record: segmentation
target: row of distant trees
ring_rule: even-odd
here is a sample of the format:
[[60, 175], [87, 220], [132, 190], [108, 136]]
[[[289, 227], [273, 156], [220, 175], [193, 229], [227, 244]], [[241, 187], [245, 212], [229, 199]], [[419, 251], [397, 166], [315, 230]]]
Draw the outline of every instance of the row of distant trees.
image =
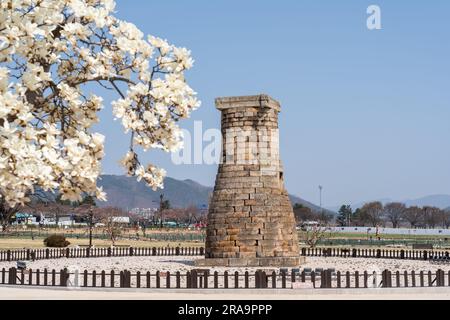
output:
[[446, 228], [450, 228], [450, 209], [445, 210], [431, 206], [425, 206], [421, 207], [415, 206], [408, 206], [399, 202], [392, 202], [384, 205], [379, 201], [367, 203], [362, 207], [352, 211], [351, 205], [342, 205], [339, 210], [336, 219], [336, 224], [340, 226], [381, 226], [385, 227], [389, 226], [395, 228], [406, 226], [413, 228], [434, 228], [439, 227]]
[[314, 211], [300, 203], [295, 203], [293, 207], [295, 217], [297, 224], [307, 221], [316, 221], [326, 225], [332, 222], [334, 218], [333, 214], [326, 210], [316, 211]]
[[[206, 223], [206, 214], [200, 210], [195, 206], [190, 206], [183, 208], [173, 208], [168, 199], [161, 202], [160, 207], [150, 220], [148, 217], [128, 212], [118, 207], [98, 207], [94, 198], [88, 195], [78, 202], [63, 201], [59, 196], [55, 199], [50, 201], [39, 199], [17, 210], [18, 211], [35, 215], [45, 214], [45, 216], [54, 218], [56, 224], [58, 224], [61, 217], [69, 215], [73, 216], [76, 222], [93, 223], [93, 224], [102, 223], [108, 226], [111, 222], [115, 220], [114, 217], [129, 217], [132, 225], [138, 225], [146, 227], [161, 221], [172, 221], [181, 224], [185, 224]], [[7, 230], [9, 225], [15, 221], [14, 213], [4, 217], [3, 230]]]

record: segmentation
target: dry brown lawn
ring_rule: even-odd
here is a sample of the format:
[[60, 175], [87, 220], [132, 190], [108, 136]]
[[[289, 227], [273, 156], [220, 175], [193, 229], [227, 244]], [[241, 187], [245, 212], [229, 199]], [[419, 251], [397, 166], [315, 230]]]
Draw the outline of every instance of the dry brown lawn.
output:
[[[155, 241], [129, 240], [121, 240], [116, 242], [116, 245], [123, 245], [137, 247], [165, 247], [167, 246], [174, 247], [178, 246], [183, 247], [200, 247], [205, 244], [202, 242], [181, 242], [159, 241]], [[37, 238], [33, 240], [29, 239], [17, 238], [0, 239], [0, 249], [11, 249], [34, 248], [44, 248], [43, 239], [41, 238]], [[71, 243], [70, 246], [83, 245], [89, 245], [89, 239], [84, 239], [68, 238], [67, 240]], [[111, 245], [111, 241], [104, 240], [98, 239], [93, 239], [93, 245], [97, 247], [107, 247]]]

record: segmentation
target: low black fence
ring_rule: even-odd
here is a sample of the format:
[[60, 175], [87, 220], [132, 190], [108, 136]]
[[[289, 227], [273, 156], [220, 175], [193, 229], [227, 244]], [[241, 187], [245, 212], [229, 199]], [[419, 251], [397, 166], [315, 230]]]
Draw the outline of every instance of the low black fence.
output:
[[301, 256], [336, 257], [370, 258], [391, 259], [425, 260], [443, 260], [450, 259], [450, 252], [446, 250], [431, 250], [393, 249], [371, 249], [349, 248], [336, 248], [301, 248]]
[[[185, 242], [194, 241], [204, 242], [206, 238], [206, 233], [184, 232], [153, 232], [149, 231], [144, 235], [131, 232], [125, 232], [119, 237], [122, 239], [156, 241]], [[13, 231], [6, 233], [0, 232], [0, 238], [4, 238], [7, 239], [12, 238], [35, 239], [43, 239], [55, 233], [53, 230], [37, 231], [30, 231]], [[63, 235], [70, 240], [71, 239], [88, 239], [89, 235], [88, 232], [62, 232], [58, 234]], [[110, 240], [110, 236], [106, 233], [94, 233], [92, 236], [93, 239], [104, 240]]]
[[[99, 247], [85, 248], [57, 248], [35, 249], [4, 250], [0, 252], [0, 261], [35, 260], [63, 258], [117, 257], [126, 256], [175, 256], [179, 255], [188, 256], [204, 256], [204, 247], [109, 247], [105, 248]], [[450, 261], [450, 252], [441, 250], [421, 250], [361, 249], [355, 248], [351, 249], [347, 248], [301, 248], [300, 255], [311, 257], [338, 257], [394, 259]]]
[[94, 247], [91, 248], [87, 247], [85, 248], [56, 248], [34, 249], [6, 250], [0, 252], [0, 261], [36, 260], [64, 258], [87, 258], [135, 256], [173, 256], [177, 255], [188, 256], [193, 256], [204, 255], [204, 247], [152, 247], [106, 247], [108, 248]]
[[415, 245], [420, 244], [426, 244], [433, 247], [438, 248], [445, 248], [450, 247], [450, 235], [448, 238], [434, 239], [424, 239], [420, 238], [412, 239], [388, 239], [384, 238], [380, 239], [348, 239], [322, 239], [317, 242], [317, 245], [322, 246], [330, 247], [332, 246], [336, 247], [349, 246], [355, 247], [370, 246], [374, 247], [395, 246], [402, 246], [411, 248]]
[[217, 271], [210, 273], [209, 269], [196, 269], [183, 273], [179, 272], [142, 272], [138, 271], [134, 273], [126, 270], [120, 271], [83, 271], [62, 269], [58, 271], [54, 270], [21, 270], [14, 268], [0, 270], [0, 285], [9, 285], [39, 286], [54, 287], [99, 288], [141, 288], [164, 289], [195, 289], [199, 288], [208, 289], [260, 289], [320, 288], [325, 289], [333, 288], [337, 289], [344, 288], [390, 288], [395, 287], [399, 288], [414, 287], [450, 287], [450, 271], [446, 272], [440, 269], [436, 271], [406, 272], [384, 270], [380, 273], [364, 271], [347, 272], [343, 273], [328, 269], [320, 272], [292, 271], [290, 273], [260, 270], [253, 272], [218, 273]]

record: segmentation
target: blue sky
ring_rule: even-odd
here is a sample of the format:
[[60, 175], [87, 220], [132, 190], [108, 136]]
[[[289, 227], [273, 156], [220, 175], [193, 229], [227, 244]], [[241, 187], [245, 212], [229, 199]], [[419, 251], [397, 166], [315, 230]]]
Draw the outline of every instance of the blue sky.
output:
[[[318, 184], [323, 185], [323, 206], [332, 206], [382, 198], [403, 200], [433, 194], [450, 194], [450, 1], [426, 1], [297, 1], [229, 0], [201, 1], [161, 0], [157, 1], [117, 0], [117, 17], [136, 24], [144, 33], [166, 38], [172, 43], [189, 48], [196, 62], [187, 75], [189, 83], [198, 93], [203, 104], [182, 127], [193, 131], [193, 120], [203, 120], [203, 129], [220, 127], [220, 115], [214, 106], [214, 97], [266, 93], [281, 102], [280, 126], [281, 154], [284, 165], [286, 186], [289, 192], [316, 203], [319, 199]], [[105, 173], [123, 174], [117, 163], [127, 149], [128, 137], [124, 135], [119, 122], [113, 122], [108, 95], [101, 115], [102, 123], [96, 129], [106, 135], [106, 156], [102, 166]], [[169, 176], [181, 179], [191, 178], [205, 185], [213, 185], [217, 168], [213, 165], [173, 165], [169, 154], [150, 151], [142, 158], [167, 168]], [[371, 3], [381, 7], [382, 30], [368, 30], [366, 26], [366, 9]]]

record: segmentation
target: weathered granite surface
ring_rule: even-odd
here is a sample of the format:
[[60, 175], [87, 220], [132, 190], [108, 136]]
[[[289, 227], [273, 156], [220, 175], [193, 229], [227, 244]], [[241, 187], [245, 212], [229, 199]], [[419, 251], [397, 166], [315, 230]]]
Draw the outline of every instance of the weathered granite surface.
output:
[[283, 183], [283, 169], [279, 158], [278, 135], [278, 114], [280, 110], [280, 104], [265, 94], [255, 96], [216, 98], [216, 108], [221, 111], [221, 121], [223, 140], [222, 162], [219, 166], [214, 191], [209, 205], [207, 235], [205, 249], [205, 260], [196, 262], [200, 265], [217, 265], [294, 266], [300, 264], [298, 240], [293, 209]]

